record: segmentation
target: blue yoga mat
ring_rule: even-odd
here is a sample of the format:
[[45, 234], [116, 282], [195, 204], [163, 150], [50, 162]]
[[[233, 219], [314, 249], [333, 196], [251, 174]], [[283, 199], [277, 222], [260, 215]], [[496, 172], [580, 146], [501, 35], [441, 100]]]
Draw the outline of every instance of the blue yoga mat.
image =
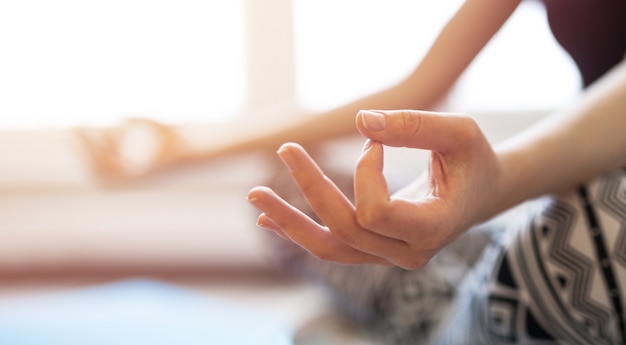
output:
[[0, 345], [181, 345], [194, 344], [211, 345], [215, 344], [288, 345], [292, 343], [289, 331], [277, 318], [248, 308], [198, 294], [179, 287], [148, 280], [138, 280], [115, 283], [69, 292], [17, 299], [0, 303]]

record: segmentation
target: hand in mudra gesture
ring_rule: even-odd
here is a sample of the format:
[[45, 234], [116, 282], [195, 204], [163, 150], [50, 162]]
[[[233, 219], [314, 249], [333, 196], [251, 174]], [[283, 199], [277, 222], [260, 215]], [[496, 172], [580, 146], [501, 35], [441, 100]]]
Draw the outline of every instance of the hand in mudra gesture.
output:
[[[437, 252], [471, 226], [487, 219], [501, 210], [500, 200], [503, 193], [503, 173], [497, 156], [474, 120], [466, 116], [419, 111], [404, 110], [379, 112], [361, 111], [357, 116], [357, 127], [368, 139], [355, 168], [354, 177], [355, 203], [351, 203], [302, 148], [298, 144], [286, 143], [279, 149], [278, 154], [288, 168], [302, 193], [323, 224], [319, 224], [286, 202], [267, 187], [255, 187], [247, 195], [251, 203], [262, 212], [258, 219], [258, 225], [274, 231], [281, 236], [298, 244], [320, 259], [347, 264], [376, 264], [393, 265], [408, 269], [421, 268]], [[383, 174], [383, 145], [431, 150], [429, 169], [419, 179], [391, 196]]]

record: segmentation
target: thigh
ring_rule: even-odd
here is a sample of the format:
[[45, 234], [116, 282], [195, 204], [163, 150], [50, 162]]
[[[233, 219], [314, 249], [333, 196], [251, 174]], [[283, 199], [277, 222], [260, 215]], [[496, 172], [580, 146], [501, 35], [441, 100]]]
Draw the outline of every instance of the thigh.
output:
[[622, 170], [599, 178], [563, 197], [542, 199], [519, 221], [508, 225], [512, 228], [502, 242], [488, 250], [463, 285], [451, 320], [439, 343], [458, 344], [622, 344], [626, 341], [625, 333], [624, 312], [626, 298], [626, 173]]
[[[426, 344], [448, 311], [456, 293], [457, 285], [491, 239], [485, 227], [481, 226], [466, 233], [438, 254], [422, 270], [408, 271], [399, 268], [368, 265], [348, 266], [318, 260], [299, 247], [276, 236], [269, 237], [268, 242], [272, 247], [272, 256], [279, 266], [307, 280], [324, 286], [337, 309], [364, 328], [377, 340], [384, 344]], [[279, 173], [268, 183], [277, 193], [317, 221], [319, 220], [302, 196], [288, 173]], [[352, 175], [325, 169], [328, 175], [349, 198], [353, 199], [352, 186]], [[404, 181], [390, 181], [391, 186], [402, 185]], [[489, 224], [488, 228], [498, 227]]]

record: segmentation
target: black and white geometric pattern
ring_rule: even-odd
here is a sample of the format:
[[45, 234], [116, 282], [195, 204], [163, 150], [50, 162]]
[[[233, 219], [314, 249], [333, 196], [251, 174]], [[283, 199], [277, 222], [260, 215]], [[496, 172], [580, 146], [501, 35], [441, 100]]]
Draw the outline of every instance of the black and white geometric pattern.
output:
[[624, 298], [626, 294], [626, 268], [624, 264], [626, 227], [626, 173], [620, 171], [602, 177], [566, 196], [547, 198], [537, 201], [524, 217], [525, 221], [511, 224], [506, 239], [489, 248], [479, 263], [472, 270], [459, 291], [452, 319], [445, 323], [449, 325], [441, 334], [440, 344], [623, 344], [626, 338], [624, 334]]
[[[626, 292], [626, 171], [622, 170], [601, 177], [565, 196], [543, 198], [526, 204], [511, 215], [475, 228], [442, 251], [423, 269], [412, 271], [380, 266], [345, 266], [316, 260], [298, 247], [277, 238], [271, 242], [276, 246], [277, 260], [281, 265], [307, 279], [326, 286], [337, 306], [350, 317], [361, 324], [384, 344], [447, 344], [451, 345], [524, 344], [624, 344], [626, 338], [624, 316]], [[273, 185], [283, 197], [299, 206], [314, 217], [295, 187], [288, 182], [281, 186], [290, 179], [283, 176], [274, 181]], [[351, 178], [339, 175], [333, 177], [348, 194], [351, 189]]]
[[[325, 287], [338, 310], [362, 326], [363, 330], [383, 344], [408, 345], [429, 343], [433, 335], [440, 327], [440, 322], [446, 318], [456, 294], [457, 287], [469, 269], [478, 259], [482, 251], [492, 239], [483, 229], [470, 230], [455, 242], [435, 256], [426, 267], [418, 271], [407, 271], [399, 268], [373, 265], [347, 266], [318, 260], [299, 247], [276, 236], [268, 236], [268, 243], [272, 248], [273, 258], [279, 266], [299, 277]], [[288, 173], [280, 172], [267, 184], [286, 200], [306, 213], [315, 220], [320, 221], [302, 197]], [[328, 175], [344, 192], [348, 198], [352, 199], [352, 177], [341, 173], [335, 173], [326, 169]]]

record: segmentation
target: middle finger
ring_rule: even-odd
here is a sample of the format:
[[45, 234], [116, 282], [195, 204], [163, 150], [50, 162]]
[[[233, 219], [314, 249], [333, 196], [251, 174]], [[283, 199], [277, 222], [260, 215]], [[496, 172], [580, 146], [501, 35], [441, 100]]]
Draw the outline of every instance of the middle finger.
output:
[[291, 143], [283, 145], [279, 150], [278, 154], [290, 171], [301, 192], [314, 211], [335, 236], [345, 243], [357, 249], [378, 256], [389, 257], [407, 249], [404, 242], [374, 233], [360, 227], [356, 220], [354, 206], [341, 191], [323, 172], [301, 146]]

